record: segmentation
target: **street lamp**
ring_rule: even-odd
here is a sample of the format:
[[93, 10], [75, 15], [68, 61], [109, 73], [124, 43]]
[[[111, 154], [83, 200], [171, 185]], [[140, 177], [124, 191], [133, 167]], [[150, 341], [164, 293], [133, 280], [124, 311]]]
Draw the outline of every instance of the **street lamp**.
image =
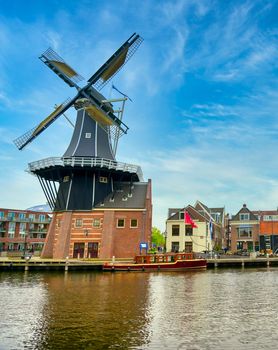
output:
[[24, 257], [26, 252], [27, 248], [26, 250], [27, 246], [27, 235], [25, 231], [24, 236]]
[[26, 231], [24, 233], [24, 245], [23, 254], [23, 258], [26, 258], [27, 245], [27, 241], [28, 235]]

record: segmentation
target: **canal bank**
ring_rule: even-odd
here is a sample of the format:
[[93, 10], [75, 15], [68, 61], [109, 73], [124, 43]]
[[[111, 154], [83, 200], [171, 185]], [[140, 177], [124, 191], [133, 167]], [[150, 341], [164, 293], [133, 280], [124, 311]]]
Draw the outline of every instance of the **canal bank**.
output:
[[[49, 259], [32, 258], [29, 260], [5, 258], [0, 258], [0, 271], [79, 271], [102, 271], [102, 266], [106, 261], [96, 259], [92, 260], [64, 259], [59, 260]], [[207, 259], [207, 269], [224, 268], [237, 268], [272, 267], [278, 267], [278, 258], [266, 258], [262, 257], [258, 258], [252, 258], [247, 257], [243, 258], [229, 258]], [[131, 262], [131, 259], [119, 259], [114, 262]]]

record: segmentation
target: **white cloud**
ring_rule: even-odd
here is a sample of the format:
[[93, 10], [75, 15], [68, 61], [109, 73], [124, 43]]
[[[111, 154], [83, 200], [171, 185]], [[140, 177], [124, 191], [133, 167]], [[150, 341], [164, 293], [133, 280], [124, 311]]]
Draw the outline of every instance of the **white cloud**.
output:
[[[218, 12], [214, 9], [213, 13], [215, 20], [205, 31], [200, 34], [195, 35], [199, 42], [199, 48], [187, 55], [187, 71], [193, 71], [204, 70], [206, 77], [213, 80], [230, 81], [249, 78], [250, 73], [256, 74], [259, 67], [273, 69], [273, 65], [276, 65], [277, 49], [275, 34], [270, 32], [264, 33], [257, 23], [262, 15], [262, 11], [256, 7], [256, 2], [245, 2], [239, 5], [228, 7], [226, 11]], [[271, 10], [267, 6], [264, 11]], [[195, 34], [190, 32], [190, 37]], [[199, 22], [200, 28], [203, 23]]]

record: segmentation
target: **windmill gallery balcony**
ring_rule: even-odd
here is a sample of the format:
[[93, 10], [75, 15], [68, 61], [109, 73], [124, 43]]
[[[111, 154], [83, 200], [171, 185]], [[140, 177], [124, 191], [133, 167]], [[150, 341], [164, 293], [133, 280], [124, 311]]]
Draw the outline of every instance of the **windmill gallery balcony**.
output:
[[120, 171], [137, 174], [138, 178], [143, 182], [143, 176], [142, 171], [140, 166], [119, 162], [108, 159], [103, 158], [91, 157], [50, 157], [48, 158], [33, 162], [28, 164], [28, 171], [32, 173], [36, 173], [36, 171], [56, 166], [67, 167], [92, 167], [105, 168], [111, 170]]

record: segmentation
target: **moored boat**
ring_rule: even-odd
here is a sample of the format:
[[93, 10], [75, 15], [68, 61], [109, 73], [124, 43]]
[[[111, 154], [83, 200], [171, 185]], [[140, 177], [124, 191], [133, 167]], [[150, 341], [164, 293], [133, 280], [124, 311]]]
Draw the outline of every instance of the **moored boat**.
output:
[[103, 271], [168, 271], [179, 271], [195, 269], [204, 269], [207, 265], [207, 261], [204, 259], [195, 258], [193, 253], [167, 253], [165, 254], [159, 254], [139, 255], [135, 257], [134, 262], [130, 263], [121, 263], [111, 262], [103, 264]]

